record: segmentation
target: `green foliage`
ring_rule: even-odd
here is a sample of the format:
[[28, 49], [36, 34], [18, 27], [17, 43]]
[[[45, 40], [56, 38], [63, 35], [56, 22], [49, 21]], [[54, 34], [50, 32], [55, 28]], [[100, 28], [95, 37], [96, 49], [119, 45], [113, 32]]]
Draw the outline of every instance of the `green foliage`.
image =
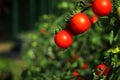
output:
[[[74, 77], [73, 72], [75, 68], [79, 73], [82, 78], [82, 80], [89, 80], [87, 79], [96, 80], [105, 80], [106, 78], [110, 80], [119, 80], [120, 76], [119, 77], [120, 71], [120, 67], [119, 69], [120, 63], [120, 57], [119, 59], [120, 53], [119, 43], [120, 41], [120, 27], [119, 29], [120, 20], [118, 19], [115, 11], [118, 6], [113, 2], [117, 2], [119, 1], [112, 0], [114, 7], [113, 5], [113, 10], [111, 14], [107, 16], [98, 18], [98, 22], [96, 24], [92, 24], [91, 28], [86, 32], [77, 36], [73, 37], [74, 41], [71, 47], [65, 50], [57, 47], [54, 42], [54, 35], [59, 31], [65, 28], [66, 22], [66, 17], [64, 16], [67, 16], [67, 20], [71, 19], [69, 18], [77, 11], [73, 11], [67, 14], [68, 10], [68, 9], [72, 10], [76, 9], [72, 3], [73, 2], [67, 1], [63, 1], [59, 3], [57, 3], [58, 5], [58, 13], [50, 14], [46, 14], [40, 17], [38, 21], [35, 25], [36, 30], [20, 34], [21, 38], [25, 40], [25, 43], [23, 51], [23, 58], [28, 61], [29, 65], [29, 67], [23, 71], [24, 72], [20, 75], [22, 76], [22, 80], [73, 80], [78, 80], [78, 77]], [[100, 75], [102, 76], [96, 75], [96, 67], [99, 63], [103, 63], [107, 64], [110, 69], [108, 76], [106, 76], [103, 74]], [[81, 3], [79, 5], [80, 11], [83, 11], [91, 17], [93, 14], [91, 11], [90, 7], [86, 7], [86, 6], [87, 2], [83, 2]], [[88, 68], [84, 70], [83, 65], [85, 62], [88, 66]], [[59, 16], [59, 12], [60, 13], [64, 14]], [[84, 5], [85, 7], [81, 7], [81, 5]], [[61, 12], [66, 12], [64, 13]]]

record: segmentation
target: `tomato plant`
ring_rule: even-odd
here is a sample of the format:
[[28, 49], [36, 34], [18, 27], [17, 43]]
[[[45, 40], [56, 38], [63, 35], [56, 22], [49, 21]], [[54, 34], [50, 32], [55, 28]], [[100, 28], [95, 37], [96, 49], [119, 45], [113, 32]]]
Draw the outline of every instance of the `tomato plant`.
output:
[[78, 33], [83, 33], [88, 30], [91, 25], [91, 23], [88, 17], [85, 13], [77, 13], [74, 15], [73, 16], [70, 21], [70, 22], [72, 29]]
[[107, 16], [109, 13], [110, 15], [110, 13], [112, 9], [112, 2], [111, 4], [110, 0], [94, 0], [93, 4], [92, 5], [92, 9], [95, 14], [99, 16]]
[[68, 48], [72, 43], [72, 36], [67, 30], [63, 30], [59, 32], [55, 35], [54, 39], [55, 41], [55, 42], [57, 45], [58, 46], [62, 48]]

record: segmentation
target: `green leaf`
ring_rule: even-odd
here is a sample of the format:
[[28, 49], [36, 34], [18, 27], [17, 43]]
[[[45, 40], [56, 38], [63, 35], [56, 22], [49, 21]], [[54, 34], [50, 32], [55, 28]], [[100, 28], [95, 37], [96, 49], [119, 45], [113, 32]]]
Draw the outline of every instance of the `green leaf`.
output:
[[107, 52], [113, 53], [117, 53], [120, 52], [120, 49], [117, 45], [117, 47], [109, 49]]
[[78, 66], [78, 65], [77, 61], [73, 63], [71, 67], [72, 68], [74, 68]]
[[120, 36], [120, 29], [114, 38], [114, 41], [118, 41], [117, 40]]
[[109, 41], [111, 45], [112, 43], [114, 38], [114, 34], [113, 29], [110, 33]]

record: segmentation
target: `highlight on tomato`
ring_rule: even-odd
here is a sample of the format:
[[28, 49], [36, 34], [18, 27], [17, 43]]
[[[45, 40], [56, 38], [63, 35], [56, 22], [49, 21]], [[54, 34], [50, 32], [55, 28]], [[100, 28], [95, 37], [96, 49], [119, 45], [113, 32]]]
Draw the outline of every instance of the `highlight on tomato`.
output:
[[55, 35], [54, 40], [57, 46], [61, 48], [67, 48], [72, 45], [72, 40], [73, 42], [72, 35], [70, 34], [71, 33], [66, 30], [62, 30], [60, 31]]
[[105, 16], [109, 15], [112, 9], [112, 4], [110, 0], [94, 0], [93, 4], [92, 5], [92, 10], [94, 13], [95, 14], [98, 16]]
[[91, 24], [91, 23], [88, 16], [84, 13], [80, 12], [81, 13], [77, 13], [74, 15], [73, 16], [70, 21], [71, 26], [74, 31], [77, 31], [75, 32], [80, 34], [85, 32], [90, 28]]

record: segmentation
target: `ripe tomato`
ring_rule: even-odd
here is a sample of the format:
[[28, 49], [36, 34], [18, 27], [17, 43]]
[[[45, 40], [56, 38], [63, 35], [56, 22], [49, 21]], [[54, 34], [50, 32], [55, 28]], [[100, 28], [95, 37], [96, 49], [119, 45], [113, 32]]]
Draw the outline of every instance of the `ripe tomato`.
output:
[[78, 60], [80, 56], [78, 54], [74, 54], [73, 57], [74, 60]]
[[110, 13], [112, 9], [112, 2], [111, 4], [110, 0], [94, 0], [93, 4], [92, 5], [92, 10], [96, 15], [101, 16], [107, 16], [109, 13], [110, 15]]
[[[109, 67], [108, 67], [104, 64], [102, 63], [98, 65], [97, 68], [97, 75], [100, 75], [103, 70], [105, 71], [102, 73], [105, 75], [107, 75], [109, 71]], [[106, 70], [104, 70], [104, 69], [105, 69]], [[98, 72], [98, 70], [99, 70], [99, 71]]]
[[40, 33], [43, 35], [47, 34], [46, 33], [46, 29], [41, 29]]
[[85, 62], [82, 66], [82, 69], [85, 70], [88, 68], [88, 64], [86, 63]]
[[83, 13], [78, 13], [74, 15], [73, 16], [70, 21], [71, 26], [73, 30], [77, 33], [81, 33], [80, 34], [88, 30], [91, 24], [91, 23], [87, 15]]
[[73, 71], [73, 76], [78, 77], [79, 75], [78, 71], [76, 70]]
[[108, 75], [109, 72], [109, 68], [107, 67], [104, 72], [104, 75]]
[[66, 30], [70, 32], [71, 34], [75, 36], [79, 34], [80, 33], [78, 33], [72, 29], [71, 25], [68, 23], [66, 25]]
[[97, 69], [102, 70], [105, 68], [105, 64], [102, 63], [98, 65], [97, 68]]
[[101, 73], [101, 71], [103, 71], [105, 67], [105, 64], [102, 63], [98, 65], [97, 68], [97, 75], [100, 75]]
[[72, 43], [72, 36], [67, 30], [63, 30], [59, 32], [55, 35], [54, 40], [57, 46], [61, 48], [68, 48]]
[[91, 17], [90, 20], [92, 24], [94, 24], [98, 21], [98, 17], [95, 15]]

